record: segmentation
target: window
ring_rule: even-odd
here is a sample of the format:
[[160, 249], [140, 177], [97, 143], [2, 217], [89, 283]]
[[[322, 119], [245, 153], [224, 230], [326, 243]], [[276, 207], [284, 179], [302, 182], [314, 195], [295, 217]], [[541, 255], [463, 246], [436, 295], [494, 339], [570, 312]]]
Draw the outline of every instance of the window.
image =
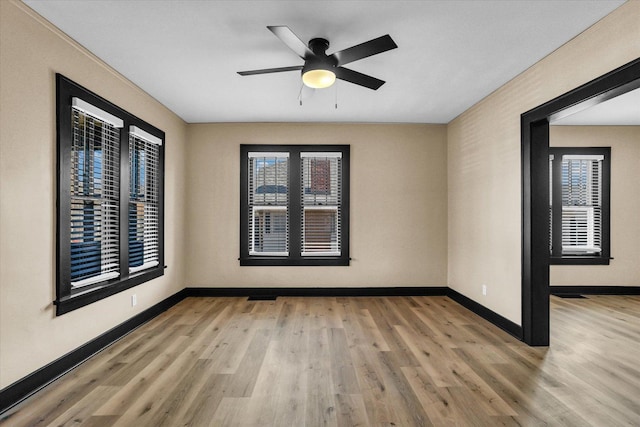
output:
[[57, 256], [56, 313], [60, 315], [159, 276], [163, 274], [163, 204], [163, 145], [164, 133], [62, 76], [57, 74], [57, 117], [58, 121], [57, 144], [58, 169], [57, 192]]
[[340, 224], [342, 197], [340, 173], [342, 160], [342, 152], [325, 153], [321, 152], [301, 152], [301, 177], [302, 187], [301, 200], [302, 230], [301, 243], [303, 256], [339, 256], [341, 252], [340, 229]]
[[248, 156], [249, 168], [248, 190], [249, 222], [249, 255], [276, 256], [289, 256], [289, 250], [289, 219], [289, 152], [249, 152]]
[[118, 247], [119, 197], [119, 132], [123, 125], [121, 120], [84, 102], [77, 98], [72, 98], [72, 135], [70, 151], [71, 159], [69, 171], [70, 177], [69, 187], [70, 205], [70, 285], [75, 289], [118, 277], [119, 265]]
[[588, 148], [574, 147], [576, 148], [550, 148], [550, 242], [551, 264], [609, 264], [610, 258], [609, 241], [610, 147]]
[[322, 145], [305, 146], [241, 145], [241, 230], [240, 259], [241, 265], [349, 265], [348, 245], [349, 149], [347, 145], [328, 146]]
[[129, 271], [133, 273], [157, 266], [159, 262], [159, 193], [160, 149], [162, 145], [162, 140], [132, 125], [129, 135], [129, 156], [130, 174], [129, 187], [130, 191], [129, 206]]

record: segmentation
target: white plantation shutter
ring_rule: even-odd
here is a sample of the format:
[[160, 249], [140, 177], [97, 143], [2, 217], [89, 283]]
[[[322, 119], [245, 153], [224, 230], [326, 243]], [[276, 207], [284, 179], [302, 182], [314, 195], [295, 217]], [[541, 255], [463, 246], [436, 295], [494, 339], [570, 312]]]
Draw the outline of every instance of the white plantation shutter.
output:
[[130, 197], [129, 204], [129, 228], [128, 232], [129, 248], [129, 272], [135, 272], [157, 266], [159, 262], [159, 220], [160, 148], [162, 140], [132, 125], [129, 134]]
[[123, 126], [122, 120], [77, 98], [72, 99], [72, 132], [70, 170], [70, 276], [72, 289], [119, 277], [119, 196], [120, 177], [119, 138], [119, 127]]
[[248, 193], [249, 255], [275, 256], [288, 256], [289, 252], [289, 152], [249, 152], [248, 157]]
[[601, 155], [562, 155], [562, 179], [561, 183], [562, 199], [562, 249], [564, 254], [593, 254], [601, 252], [602, 224], [602, 163], [605, 157]]
[[303, 256], [336, 256], [341, 254], [341, 223], [340, 223], [342, 204], [342, 154], [338, 152], [301, 152], [301, 252]]

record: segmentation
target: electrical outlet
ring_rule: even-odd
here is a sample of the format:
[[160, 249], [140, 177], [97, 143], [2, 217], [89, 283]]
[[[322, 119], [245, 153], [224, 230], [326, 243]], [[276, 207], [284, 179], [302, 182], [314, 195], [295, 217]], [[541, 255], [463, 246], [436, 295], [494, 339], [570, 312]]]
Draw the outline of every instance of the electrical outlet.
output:
[[487, 287], [484, 283], [482, 286], [482, 293], [485, 297], [487, 294]]
[[132, 307], [137, 305], [137, 295], [135, 294], [134, 293], [131, 297], [131, 305]]

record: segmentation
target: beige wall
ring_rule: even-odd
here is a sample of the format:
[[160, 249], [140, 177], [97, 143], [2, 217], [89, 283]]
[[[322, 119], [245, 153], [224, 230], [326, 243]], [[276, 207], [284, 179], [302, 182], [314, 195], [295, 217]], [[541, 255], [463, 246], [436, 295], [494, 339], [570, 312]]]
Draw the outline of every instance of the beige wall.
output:
[[550, 285], [640, 286], [640, 246], [638, 242], [640, 238], [640, 191], [638, 191], [638, 181], [640, 177], [640, 126], [550, 126], [550, 145], [559, 147], [582, 146], [588, 147], [611, 146], [611, 254], [615, 259], [607, 266], [581, 266], [555, 265], [550, 267]]
[[[186, 186], [189, 203], [188, 215], [187, 285], [197, 287], [341, 287], [446, 286], [447, 203], [446, 194], [446, 127], [441, 125], [256, 124], [204, 124], [188, 126], [188, 169]], [[241, 143], [252, 144], [280, 143], [285, 144], [351, 144], [350, 246], [352, 261], [350, 267], [240, 267], [237, 259], [239, 255], [239, 153]]]
[[[183, 245], [184, 211], [185, 142], [186, 124], [176, 116], [21, 4], [3, 0], [0, 4], [0, 319], [0, 389], [25, 376], [178, 291], [184, 287]], [[165, 276], [59, 317], [55, 317], [52, 302], [55, 297], [55, 132], [55, 72], [63, 74], [166, 132], [166, 193], [165, 260], [168, 267]], [[131, 308], [130, 296], [137, 293], [138, 305]]]
[[[518, 324], [521, 324], [521, 202], [520, 115], [529, 110], [640, 56], [640, 1], [630, 1], [490, 95], [451, 122], [448, 127], [448, 197], [449, 219], [448, 248], [449, 253], [448, 281], [452, 288]], [[488, 294], [482, 296], [481, 284], [488, 284]]]

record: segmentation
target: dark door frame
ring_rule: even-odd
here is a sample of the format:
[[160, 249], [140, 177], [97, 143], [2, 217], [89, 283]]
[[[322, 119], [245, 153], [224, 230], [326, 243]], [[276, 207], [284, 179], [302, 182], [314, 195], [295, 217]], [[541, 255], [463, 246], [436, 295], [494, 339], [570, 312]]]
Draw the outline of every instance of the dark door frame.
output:
[[533, 346], [549, 346], [549, 211], [549, 163], [548, 159], [549, 139], [549, 123], [553, 121], [590, 107], [640, 87], [640, 57], [612, 71], [531, 110], [521, 115], [521, 158], [522, 190], [522, 263], [521, 281], [522, 291], [522, 320], [523, 342]]

